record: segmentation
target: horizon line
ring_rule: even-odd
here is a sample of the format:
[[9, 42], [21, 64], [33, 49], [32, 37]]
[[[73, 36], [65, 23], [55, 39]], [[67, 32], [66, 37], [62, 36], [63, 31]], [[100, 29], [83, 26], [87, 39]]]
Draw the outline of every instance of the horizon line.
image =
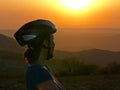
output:
[[[65, 27], [63, 28], [57, 28], [60, 29], [120, 29], [120, 27], [87, 27], [83, 28], [85, 27], [77, 28]], [[19, 30], [17, 29], [2, 29], [1, 27], [0, 31], [5, 30], [12, 30], [10, 31], [15, 30]]]

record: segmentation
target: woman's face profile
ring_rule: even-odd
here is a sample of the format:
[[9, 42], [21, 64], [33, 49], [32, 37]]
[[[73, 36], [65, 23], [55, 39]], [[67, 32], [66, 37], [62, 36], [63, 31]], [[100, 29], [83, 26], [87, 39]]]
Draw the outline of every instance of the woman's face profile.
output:
[[54, 36], [52, 35], [46, 40], [44, 40], [43, 44], [43, 48], [47, 49], [48, 51], [47, 56], [47, 60], [53, 57], [54, 48], [55, 46], [53, 38], [54, 40]]

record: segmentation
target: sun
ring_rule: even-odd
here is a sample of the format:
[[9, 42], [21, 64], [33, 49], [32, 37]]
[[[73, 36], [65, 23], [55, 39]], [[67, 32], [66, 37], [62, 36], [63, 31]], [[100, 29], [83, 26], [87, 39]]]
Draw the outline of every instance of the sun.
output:
[[63, 6], [69, 9], [74, 10], [82, 10], [90, 6], [91, 5], [93, 0], [59, 0], [62, 2], [60, 3], [64, 5]]

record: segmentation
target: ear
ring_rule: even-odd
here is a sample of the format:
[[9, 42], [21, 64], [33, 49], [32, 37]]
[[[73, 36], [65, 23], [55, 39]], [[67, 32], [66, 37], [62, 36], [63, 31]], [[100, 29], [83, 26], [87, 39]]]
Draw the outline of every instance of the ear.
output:
[[27, 63], [29, 63], [29, 61], [27, 57], [24, 57], [24, 61]]
[[26, 53], [27, 53], [29, 49], [27, 48], [25, 48], [24, 55], [24, 61], [27, 63], [29, 63], [29, 61], [27, 57], [26, 58]]

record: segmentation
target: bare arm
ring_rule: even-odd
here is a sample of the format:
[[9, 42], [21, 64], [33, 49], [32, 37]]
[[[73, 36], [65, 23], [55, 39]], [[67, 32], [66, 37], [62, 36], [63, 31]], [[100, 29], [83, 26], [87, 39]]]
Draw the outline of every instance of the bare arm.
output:
[[47, 81], [37, 85], [37, 89], [40, 90], [58, 90], [57, 86], [55, 84], [52, 80], [48, 80], [50, 81]]

